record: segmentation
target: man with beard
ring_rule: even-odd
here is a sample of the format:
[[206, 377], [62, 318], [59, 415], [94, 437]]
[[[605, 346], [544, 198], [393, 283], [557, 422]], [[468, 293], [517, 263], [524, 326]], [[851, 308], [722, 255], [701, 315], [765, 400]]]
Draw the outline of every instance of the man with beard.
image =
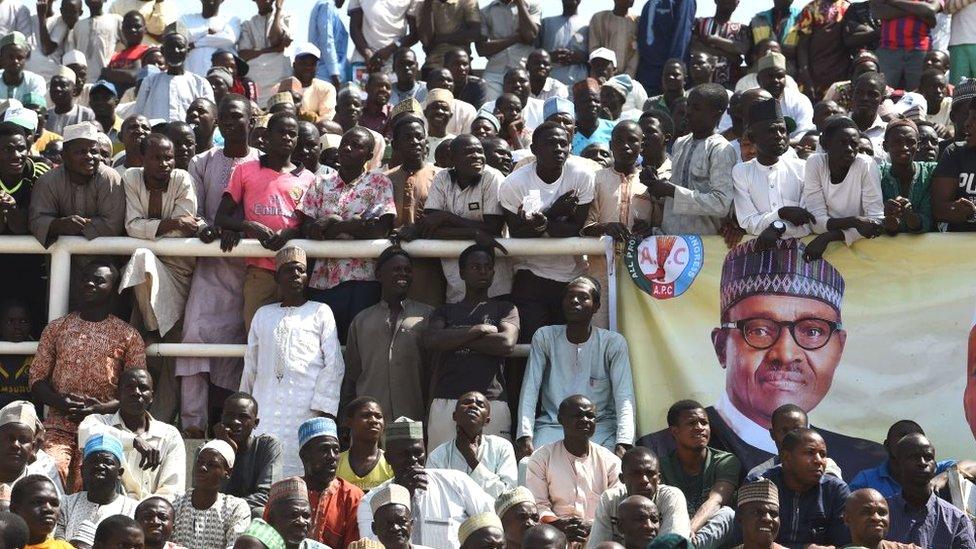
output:
[[120, 374], [118, 390], [119, 411], [112, 414], [94, 414], [87, 417], [79, 426], [79, 442], [99, 434], [109, 434], [119, 439], [123, 444], [125, 460], [120, 484], [127, 495], [138, 500], [153, 496], [174, 497], [184, 491], [186, 482], [186, 450], [178, 429], [164, 422], [156, 420], [148, 411], [154, 396], [154, 384], [150, 373], [144, 369], [130, 369]]
[[[411, 539], [437, 549], [450, 549], [460, 546], [458, 525], [468, 518], [492, 510], [492, 500], [476, 482], [460, 471], [424, 468], [426, 454], [422, 423], [404, 417], [388, 425], [386, 432], [386, 457], [394, 471], [394, 478], [368, 493], [360, 504], [358, 511], [359, 529], [362, 535], [376, 539], [380, 534], [373, 530], [374, 521], [380, 519], [375, 513], [382, 510], [372, 505], [375, 498], [378, 503], [384, 501], [383, 489], [389, 487], [391, 493], [397, 484], [408, 491], [406, 499], [411, 502], [415, 522]], [[449, 522], [444, 521], [446, 517], [452, 518]]]
[[339, 443], [336, 423], [331, 418], [317, 417], [304, 421], [298, 428], [299, 453], [304, 469], [304, 481], [307, 487], [311, 512], [311, 520], [308, 536], [331, 547], [345, 547], [360, 537], [355, 516], [364, 493], [358, 487], [336, 476], [339, 459]]
[[[272, 484], [265, 519], [255, 518], [234, 544], [234, 549], [263, 549], [281, 547], [288, 549], [327, 549], [328, 546], [307, 537], [310, 527], [308, 517], [311, 510], [308, 489], [301, 477], [289, 477]], [[335, 547], [345, 547], [344, 543]]]
[[168, 26], [165, 36], [163, 36], [161, 50], [167, 65], [167, 71], [148, 75], [142, 82], [137, 97], [134, 111], [144, 115], [151, 119], [157, 118], [165, 120], [184, 120], [190, 105], [197, 97], [204, 97], [212, 101], [214, 98], [213, 89], [204, 76], [186, 71], [184, 66], [189, 46], [185, 27], [180, 23], [175, 23]]
[[620, 529], [619, 508], [623, 501], [630, 496], [641, 496], [654, 504], [658, 519], [657, 535], [676, 533], [684, 537], [690, 537], [690, 523], [685, 496], [680, 489], [661, 483], [660, 465], [657, 457], [649, 449], [639, 446], [629, 449], [621, 459], [620, 484], [604, 492], [596, 509], [593, 525], [587, 543], [587, 548], [594, 549], [601, 542], [609, 541], [624, 542], [625, 536]]
[[[847, 336], [841, 323], [841, 304], [844, 288], [843, 276], [829, 263], [823, 260], [808, 262], [803, 258], [805, 246], [796, 239], [778, 240], [770, 250], [759, 249], [757, 239], [737, 246], [726, 257], [721, 276], [721, 326], [712, 331], [712, 341], [719, 363], [726, 372], [725, 390], [718, 404], [706, 409], [711, 429], [712, 447], [736, 454], [746, 471], [769, 459], [777, 450], [769, 433], [773, 411], [784, 404], [794, 404], [809, 413], [824, 399], [840, 362]], [[842, 435], [818, 428], [838, 466], [848, 475], [876, 465], [885, 457], [884, 448], [875, 442]], [[644, 436], [638, 443], [651, 448], [659, 455], [666, 455], [673, 445], [664, 431]], [[778, 294], [769, 294], [768, 284], [775, 279], [780, 281]]]

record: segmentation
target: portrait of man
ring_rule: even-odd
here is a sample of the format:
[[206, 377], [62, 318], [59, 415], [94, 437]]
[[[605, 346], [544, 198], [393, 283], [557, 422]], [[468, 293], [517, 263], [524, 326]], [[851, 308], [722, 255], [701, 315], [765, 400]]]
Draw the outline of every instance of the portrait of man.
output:
[[[806, 261], [803, 257], [806, 246], [797, 239], [780, 239], [769, 249], [761, 249], [758, 240], [751, 240], [732, 249], [725, 258], [720, 281], [721, 323], [711, 331], [711, 340], [720, 366], [725, 372], [725, 390], [716, 404], [706, 409], [711, 427], [710, 446], [736, 454], [746, 471], [767, 460], [777, 452], [770, 432], [772, 412], [784, 404], [794, 404], [809, 413], [826, 397], [841, 360], [847, 338], [842, 322], [841, 307], [844, 290], [844, 278], [827, 260]], [[883, 445], [817, 428], [827, 444], [828, 454], [840, 467], [847, 481], [862, 470], [877, 465], [885, 456]], [[675, 445], [666, 429], [641, 438], [638, 442], [665, 456]]]

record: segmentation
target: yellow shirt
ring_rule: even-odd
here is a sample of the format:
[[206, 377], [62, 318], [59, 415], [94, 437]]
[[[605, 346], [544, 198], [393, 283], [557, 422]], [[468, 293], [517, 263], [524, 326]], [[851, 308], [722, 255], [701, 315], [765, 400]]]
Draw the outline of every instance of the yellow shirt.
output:
[[75, 549], [72, 545], [66, 541], [49, 537], [42, 543], [31, 545], [26, 545], [24, 549]]
[[51, 141], [62, 140], [62, 136], [46, 129], [44, 129], [41, 134], [32, 147], [31, 154], [36, 155], [40, 155]]
[[363, 477], [358, 477], [349, 464], [349, 451], [340, 453], [337, 471], [337, 476], [342, 479], [360, 488], [363, 492], [367, 492], [386, 481], [394, 477], [394, 473], [392, 468], [387, 462], [382, 454], [377, 463], [372, 470]]

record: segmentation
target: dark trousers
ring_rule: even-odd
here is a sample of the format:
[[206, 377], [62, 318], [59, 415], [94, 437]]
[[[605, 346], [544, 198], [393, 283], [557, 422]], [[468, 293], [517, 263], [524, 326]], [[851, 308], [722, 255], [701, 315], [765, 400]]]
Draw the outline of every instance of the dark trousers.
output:
[[335, 318], [340, 344], [345, 345], [348, 330], [354, 317], [363, 310], [379, 302], [381, 298], [381, 288], [378, 281], [346, 281], [328, 289], [323, 290], [308, 288], [308, 295], [309, 299], [329, 305]]
[[[567, 283], [542, 278], [525, 269], [516, 271], [514, 275], [511, 299], [518, 310], [520, 323], [518, 343], [531, 343], [533, 336], [538, 329], [545, 326], [562, 324], [566, 322], [562, 307], [562, 303]], [[526, 363], [524, 358], [507, 360], [505, 374], [507, 383], [508, 401], [512, 410], [513, 420], [517, 421], [517, 409]]]

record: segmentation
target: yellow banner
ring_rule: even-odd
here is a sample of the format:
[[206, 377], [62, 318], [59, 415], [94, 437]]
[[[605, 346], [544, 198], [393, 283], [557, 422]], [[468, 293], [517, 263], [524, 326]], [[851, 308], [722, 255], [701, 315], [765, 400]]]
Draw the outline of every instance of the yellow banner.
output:
[[[815, 428], [881, 443], [891, 422], [906, 418], [917, 420], [932, 440], [939, 458], [973, 457], [973, 437], [964, 411], [963, 396], [967, 381], [967, 345], [976, 307], [976, 235], [934, 234], [858, 241], [852, 248], [833, 243], [824, 257], [842, 274], [846, 285], [840, 313], [847, 337], [831, 380], [822, 372], [809, 375], [818, 381], [795, 389], [801, 393], [827, 382], [826, 396], [808, 412]], [[728, 249], [719, 237], [702, 238], [701, 270], [680, 295], [666, 299], [653, 298], [633, 281], [623, 257], [617, 268], [619, 330], [626, 336], [630, 349], [638, 411], [638, 433], [644, 435], [666, 428], [666, 411], [675, 400], [689, 398], [717, 408], [727, 423], [742, 422], [732, 427], [744, 440], [763, 432], [741, 418], [753, 416], [745, 405], [720, 407], [725, 393], [732, 392], [737, 366], [723, 369], [712, 341], [713, 330], [720, 326], [720, 275]], [[647, 246], [645, 261], [655, 262], [654, 250]], [[669, 260], [689, 261], [672, 253]], [[677, 246], [693, 248], [694, 240]], [[654, 263], [646, 277], [654, 277]], [[858, 471], [844, 471], [847, 478]]]

